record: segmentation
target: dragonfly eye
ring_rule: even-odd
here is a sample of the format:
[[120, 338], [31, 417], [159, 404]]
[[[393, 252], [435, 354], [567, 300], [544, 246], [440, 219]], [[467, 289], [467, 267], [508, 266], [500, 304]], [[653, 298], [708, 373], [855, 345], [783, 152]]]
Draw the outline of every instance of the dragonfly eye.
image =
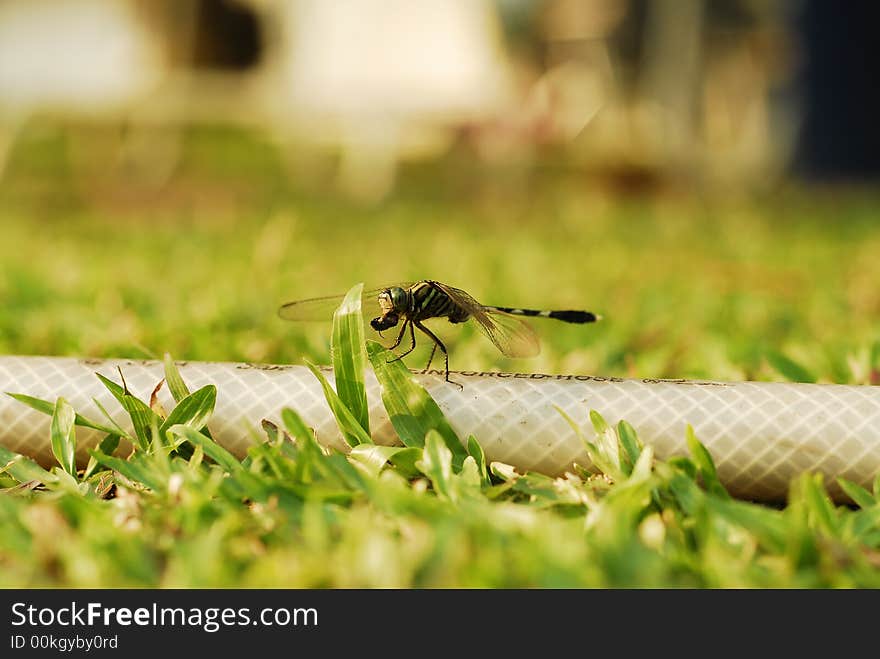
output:
[[388, 290], [388, 294], [394, 310], [401, 311], [406, 310], [407, 304], [407, 295], [405, 290], [400, 287], [393, 287]]

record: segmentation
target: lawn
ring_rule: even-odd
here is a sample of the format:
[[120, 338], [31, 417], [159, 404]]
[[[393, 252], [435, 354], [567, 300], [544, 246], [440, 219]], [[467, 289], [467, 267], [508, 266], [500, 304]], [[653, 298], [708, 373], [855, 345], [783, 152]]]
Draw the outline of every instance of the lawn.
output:
[[[0, 194], [0, 354], [64, 355], [292, 363], [330, 363], [331, 324], [285, 323], [275, 309], [288, 300], [429, 277], [466, 289], [482, 302], [507, 306], [590, 309], [605, 316], [603, 322], [582, 327], [534, 321], [544, 350], [533, 360], [506, 359], [472, 327], [439, 327], [455, 370], [493, 369], [638, 377], [785, 380], [870, 384], [880, 382], [880, 218], [880, 198], [865, 191], [783, 189], [758, 196], [718, 197], [671, 186], [629, 196], [575, 173], [549, 168], [532, 171], [481, 171], [455, 161], [405, 170], [396, 193], [378, 206], [346, 202], [324, 183], [291, 184], [272, 149], [251, 136], [203, 131], [190, 134], [177, 174], [162, 190], [124, 189], [75, 176], [62, 157], [64, 136], [49, 131], [28, 136], [16, 150]], [[789, 501], [775, 507], [730, 499], [715, 480], [711, 460], [692, 437], [690, 457], [657, 461], [627, 425], [605, 430], [599, 418], [581, 428], [605, 474], [581, 470], [565, 479], [514, 473], [503, 465], [486, 465], [476, 440], [463, 450], [440, 431], [404, 438], [408, 448], [393, 455], [370, 447], [368, 435], [350, 456], [322, 453], [291, 409], [282, 428], [262, 428], [265, 440], [241, 463], [211, 444], [196, 414], [180, 411], [172, 430], [152, 433], [148, 423], [135, 455], [97, 456], [92, 474], [11, 461], [0, 478], [0, 583], [12, 586], [215, 586], [364, 587], [535, 586], [880, 587], [880, 490], [849, 489], [857, 505], [833, 506], [821, 482], [807, 474], [792, 483]], [[59, 456], [70, 439], [70, 412], [61, 404], [55, 410]], [[405, 360], [420, 369], [430, 350], [426, 343]], [[360, 353], [337, 349], [337, 361]]]

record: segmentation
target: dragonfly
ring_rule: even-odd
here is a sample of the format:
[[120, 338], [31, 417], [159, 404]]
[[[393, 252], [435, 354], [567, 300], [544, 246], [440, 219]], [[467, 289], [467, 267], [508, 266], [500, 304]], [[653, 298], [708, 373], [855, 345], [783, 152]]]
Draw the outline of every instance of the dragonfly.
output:
[[[465, 291], [434, 280], [422, 280], [414, 283], [402, 283], [364, 292], [363, 300], [378, 303], [378, 315], [370, 320], [370, 326], [382, 336], [383, 331], [400, 326], [395, 342], [389, 347], [392, 351], [400, 347], [408, 328], [411, 346], [392, 361], [401, 359], [416, 349], [416, 329], [431, 339], [433, 346], [425, 371], [430, 367], [438, 347], [445, 357], [445, 381], [458, 384], [450, 379], [448, 350], [439, 337], [422, 322], [443, 317], [453, 324], [459, 324], [471, 320], [502, 354], [511, 357], [533, 357], [541, 351], [539, 341], [534, 329], [520, 317], [542, 317], [575, 324], [593, 323], [602, 318], [598, 315], [584, 310], [541, 310], [483, 305]], [[343, 294], [288, 302], [280, 307], [278, 313], [281, 318], [296, 321], [327, 320], [343, 299]]]

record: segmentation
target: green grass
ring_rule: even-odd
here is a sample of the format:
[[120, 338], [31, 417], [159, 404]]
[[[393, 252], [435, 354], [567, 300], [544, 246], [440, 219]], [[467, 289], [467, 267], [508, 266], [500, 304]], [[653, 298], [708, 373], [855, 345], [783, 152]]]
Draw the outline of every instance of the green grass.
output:
[[[488, 304], [585, 308], [604, 314], [604, 322], [585, 328], [535, 322], [544, 350], [533, 360], [506, 360], [472, 328], [438, 328], [450, 348], [452, 368], [587, 373], [627, 377], [674, 377], [880, 383], [880, 243], [879, 200], [867, 194], [783, 192], [771, 198], [702, 201], [676, 195], [624, 200], [578, 181], [546, 180], [507, 186], [504, 171], [475, 184], [453, 169], [430, 172], [439, 179], [406, 180], [400, 192], [378, 207], [362, 208], [325, 193], [290, 188], [264, 150], [225, 138], [196, 142], [170, 187], [151, 197], [80, 199], [81, 187], [50, 159], [17, 156], [0, 198], [0, 353], [140, 357], [293, 363], [333, 363], [340, 386], [325, 392], [352, 451], [347, 455], [324, 452], [293, 410], [285, 411], [283, 427], [263, 425], [247, 458], [240, 462], [213, 442], [208, 431], [217, 390], [210, 386], [191, 392], [168, 361], [165, 373], [177, 407], [163, 412], [130, 395], [121, 379], [104, 383], [133, 418], [132, 456], [117, 453], [120, 432], [103, 419], [83, 419], [62, 400], [24, 401], [54, 416], [50, 441], [59, 464], [49, 470], [5, 451], [0, 457], [0, 583], [18, 586], [535, 586], [880, 587], [880, 482], [870, 491], [844, 483], [856, 506], [834, 506], [817, 478], [807, 473], [792, 483], [788, 503], [775, 508], [730, 498], [716, 478], [712, 459], [695, 436], [687, 437], [691, 457], [659, 462], [626, 423], [609, 428], [597, 414], [577, 429], [600, 473], [582, 471], [560, 480], [486, 461], [477, 438], [458, 437], [399, 362], [390, 364], [347, 307], [332, 326], [283, 323], [274, 312], [286, 300], [428, 276], [464, 288]], [[386, 384], [383, 402], [403, 443], [393, 448], [372, 445], [359, 381], [365, 364]], [[84, 472], [69, 462], [76, 424], [98, 426], [107, 435]], [[427, 360], [427, 344], [405, 360], [415, 368]]]
[[[64, 401], [22, 401], [52, 414], [51, 441], [59, 465], [48, 472], [24, 457], [0, 448], [5, 496], [0, 497], [4, 550], [0, 573], [4, 583], [31, 586], [266, 586], [348, 587], [537, 586], [880, 587], [880, 475], [871, 493], [852, 483], [840, 481], [859, 506], [852, 509], [833, 506], [820, 478], [806, 474], [794, 481], [785, 511], [731, 499], [717, 478], [711, 456], [688, 428], [689, 457], [660, 462], [624, 420], [613, 429], [593, 410], [590, 429], [571, 424], [588, 449], [594, 471], [578, 468], [563, 478], [516, 472], [509, 464], [487, 463], [476, 438], [461, 442], [426, 391], [417, 384], [403, 364], [375, 341], [366, 348], [384, 391], [383, 402], [405, 447], [375, 446], [369, 437], [367, 418], [358, 418], [364, 392], [362, 332], [358, 285], [351, 292], [333, 321], [334, 369], [349, 376], [336, 392], [315, 369], [340, 428], [354, 449], [348, 455], [322, 448], [294, 410], [283, 410], [284, 428], [264, 421], [262, 435], [241, 461], [213, 441], [206, 430], [217, 394], [212, 384], [190, 394], [172, 361], [166, 358], [166, 380], [175, 383], [176, 406], [165, 416], [112, 381], [101, 379], [131, 416], [134, 435], [120, 430], [90, 453], [97, 467], [80, 474], [73, 465], [76, 424], [94, 426]], [[123, 437], [136, 447], [126, 458], [109, 455]]]

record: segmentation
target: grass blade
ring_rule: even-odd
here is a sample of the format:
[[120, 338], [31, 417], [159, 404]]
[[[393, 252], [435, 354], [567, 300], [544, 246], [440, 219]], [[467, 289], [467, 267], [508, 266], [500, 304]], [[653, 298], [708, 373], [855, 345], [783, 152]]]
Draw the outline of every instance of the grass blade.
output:
[[705, 446], [696, 438], [692, 425], [688, 424], [686, 430], [686, 439], [689, 450], [697, 467], [706, 489], [711, 494], [725, 498], [731, 498], [718, 477], [717, 471], [712, 458]]
[[871, 493], [861, 486], [844, 478], [837, 478], [837, 481], [841, 488], [859, 507], [864, 509], [871, 508], [879, 503], [880, 500], [875, 500]]
[[417, 468], [428, 477], [438, 495], [444, 498], [451, 499], [453, 495], [451, 486], [452, 472], [452, 459], [453, 455], [442, 436], [437, 431], [432, 429], [426, 434], [422, 460], [416, 463]]
[[620, 443], [624, 450], [624, 456], [621, 456], [621, 466], [628, 474], [632, 472], [632, 468], [638, 461], [641, 450], [640, 442], [635, 430], [629, 423], [624, 420], [620, 420], [617, 426], [617, 432]]
[[64, 471], [75, 477], [76, 473], [75, 455], [76, 443], [74, 427], [75, 413], [72, 407], [63, 397], [59, 397], [55, 406], [50, 429], [50, 438], [53, 453]]
[[474, 459], [480, 478], [481, 484], [485, 486], [489, 486], [490, 482], [484, 451], [481, 446], [473, 435], [469, 435], [467, 445], [467, 454]]
[[765, 355], [768, 362], [773, 368], [789, 381], [803, 383], [814, 383], [818, 380], [810, 371], [800, 364], [780, 352], [772, 350], [768, 350]]
[[373, 443], [360, 423], [334, 390], [324, 376], [314, 364], [306, 362], [307, 365], [322, 386], [327, 402], [334, 416], [346, 442], [351, 446], [356, 446], [360, 444], [369, 444]]
[[453, 465], [459, 470], [467, 455], [467, 451], [435, 402], [424, 388], [418, 384], [400, 360], [394, 360], [394, 355], [377, 342], [367, 341], [368, 355], [381, 386], [381, 394], [384, 406], [396, 431], [406, 446], [423, 447], [427, 433], [431, 430], [437, 431], [453, 454]]
[[243, 470], [241, 463], [234, 455], [211, 439], [189, 426], [181, 424], [177, 424], [168, 430], [173, 435], [178, 435], [183, 437], [195, 446], [201, 448], [207, 456], [208, 456], [224, 469], [230, 473], [235, 473]]
[[[115, 434], [108, 434], [100, 443], [97, 449], [100, 453], [111, 456], [116, 450], [120, 442], [120, 436]], [[83, 475], [83, 480], [88, 480], [96, 471], [99, 464], [94, 456], [90, 456], [89, 461]]]
[[303, 421], [301, 417], [293, 410], [289, 408], [283, 408], [281, 414], [281, 419], [288, 432], [296, 439], [302, 441], [313, 441], [314, 437], [313, 433]]
[[349, 454], [350, 459], [365, 469], [366, 473], [372, 477], [378, 476], [385, 464], [391, 462], [393, 457], [399, 452], [412, 450], [405, 447], [395, 446], [383, 446], [372, 444], [362, 444], [352, 448]]
[[366, 434], [369, 435], [369, 414], [364, 379], [364, 373], [366, 366], [365, 343], [361, 303], [363, 284], [358, 284], [349, 290], [340, 306], [334, 314], [332, 330], [332, 362], [334, 370], [336, 393]]
[[48, 485], [56, 483], [59, 480], [57, 476], [39, 466], [36, 462], [22, 455], [9, 450], [0, 445], [0, 473], [8, 473], [20, 483], [25, 483], [33, 481], [38, 481]]
[[216, 401], [217, 390], [215, 385], [206, 385], [195, 392], [181, 399], [159, 428], [159, 433], [163, 434], [174, 425], [181, 424], [191, 427], [198, 432], [203, 429], [213, 413]]
[[190, 395], [190, 391], [182, 378], [176, 365], [171, 358], [170, 354], [166, 353], [164, 357], [164, 367], [165, 379], [174, 400], [178, 403]]
[[135, 437], [138, 448], [145, 452], [149, 452], [150, 440], [150, 430], [154, 418], [158, 419], [161, 425], [161, 420], [147, 404], [130, 394], [127, 390], [97, 372], [98, 377], [119, 402], [130, 416], [135, 432]]
[[164, 482], [154, 477], [152, 471], [135, 462], [107, 455], [98, 450], [90, 449], [87, 451], [97, 462], [112, 470], [117, 472], [129, 480], [143, 485], [158, 493], [164, 489]]
[[[54, 414], [55, 405], [51, 402], [24, 394], [5, 392], [11, 397], [27, 405], [33, 409], [44, 413], [50, 416]], [[93, 421], [77, 413], [75, 415], [75, 424], [83, 427], [87, 427], [107, 433], [113, 433], [117, 431], [112, 428]]]

